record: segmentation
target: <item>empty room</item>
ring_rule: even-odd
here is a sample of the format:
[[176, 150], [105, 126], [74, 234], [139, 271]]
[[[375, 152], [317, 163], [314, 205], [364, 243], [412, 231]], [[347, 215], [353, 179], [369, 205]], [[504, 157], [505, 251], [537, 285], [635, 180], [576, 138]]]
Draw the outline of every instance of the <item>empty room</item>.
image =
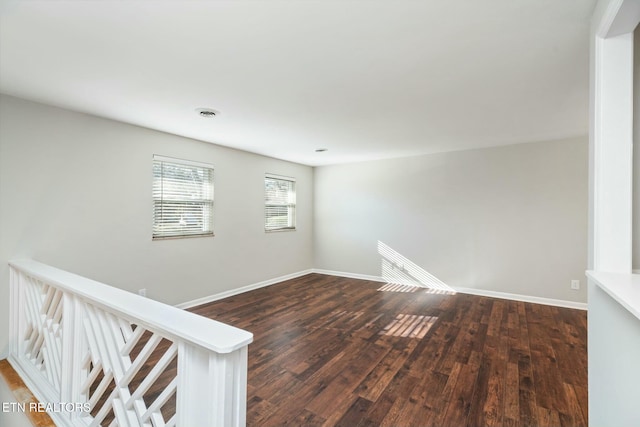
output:
[[637, 385], [640, 380], [640, 171], [640, 4], [637, 0], [265, 1], [0, 1], [0, 426], [32, 426], [638, 426]]

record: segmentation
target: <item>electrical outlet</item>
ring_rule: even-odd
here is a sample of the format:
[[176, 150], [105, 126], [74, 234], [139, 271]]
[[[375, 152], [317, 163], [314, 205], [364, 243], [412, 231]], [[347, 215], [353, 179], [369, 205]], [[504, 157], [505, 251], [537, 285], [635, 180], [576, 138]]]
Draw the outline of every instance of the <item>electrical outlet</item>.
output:
[[142, 288], [144, 289], [139, 289], [138, 294], [144, 297], [146, 297], [146, 292], [147, 292], [146, 288]]
[[574, 290], [579, 290], [580, 288], [580, 280], [571, 280], [571, 289]]

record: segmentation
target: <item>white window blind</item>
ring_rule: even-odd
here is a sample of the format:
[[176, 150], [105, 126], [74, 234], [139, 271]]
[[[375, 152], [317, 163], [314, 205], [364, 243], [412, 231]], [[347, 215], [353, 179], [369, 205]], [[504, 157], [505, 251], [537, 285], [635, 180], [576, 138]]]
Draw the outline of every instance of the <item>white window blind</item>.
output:
[[295, 230], [296, 224], [295, 216], [296, 206], [296, 200], [295, 179], [293, 178], [267, 174], [265, 177], [265, 231], [274, 231]]
[[153, 167], [153, 200], [154, 204], [153, 217], [153, 239], [175, 237], [198, 236], [213, 235], [213, 170], [210, 166], [199, 163], [154, 156]]

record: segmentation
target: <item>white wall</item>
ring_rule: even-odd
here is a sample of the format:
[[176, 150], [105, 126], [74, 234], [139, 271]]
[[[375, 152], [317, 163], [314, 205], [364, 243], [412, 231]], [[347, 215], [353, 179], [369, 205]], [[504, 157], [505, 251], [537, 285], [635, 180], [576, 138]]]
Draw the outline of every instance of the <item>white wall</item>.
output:
[[636, 29], [634, 33], [634, 109], [634, 133], [633, 137], [634, 143], [634, 154], [633, 209], [633, 255], [632, 264], [634, 270], [640, 270], [640, 30]]
[[625, 426], [640, 426], [640, 411], [638, 411], [638, 384], [640, 384], [640, 369], [638, 362], [640, 355], [640, 321], [596, 285], [589, 282], [589, 328], [588, 333], [589, 345], [588, 350], [589, 402], [589, 425], [596, 427]]
[[[408, 261], [415, 263], [419, 275], [429, 273], [452, 288], [472, 288], [586, 303], [586, 283], [584, 273], [587, 262], [587, 192], [588, 142], [586, 136], [580, 138], [447, 153], [407, 158], [321, 167], [315, 168], [315, 268], [380, 276], [385, 257], [378, 252], [378, 242], [382, 242]], [[581, 291], [570, 290], [570, 279], [581, 279]]]
[[[312, 168], [146, 129], [5, 96], [0, 96], [0, 354], [6, 350], [8, 325], [8, 261], [13, 258], [28, 257], [130, 291], [146, 288], [149, 297], [171, 304], [175, 304], [287, 274], [312, 268], [312, 207], [313, 175]], [[215, 167], [214, 237], [152, 241], [151, 167], [153, 153], [210, 163]], [[265, 233], [263, 226], [264, 172], [296, 177], [297, 181], [297, 232]]]

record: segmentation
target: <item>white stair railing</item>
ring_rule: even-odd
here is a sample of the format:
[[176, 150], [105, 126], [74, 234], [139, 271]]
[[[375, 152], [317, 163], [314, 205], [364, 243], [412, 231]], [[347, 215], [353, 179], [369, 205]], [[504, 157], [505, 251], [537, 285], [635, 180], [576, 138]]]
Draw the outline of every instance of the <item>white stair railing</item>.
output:
[[254, 337], [249, 332], [31, 260], [10, 261], [10, 363], [19, 373], [57, 425], [66, 426], [186, 426], [245, 426], [246, 417], [247, 347]]

